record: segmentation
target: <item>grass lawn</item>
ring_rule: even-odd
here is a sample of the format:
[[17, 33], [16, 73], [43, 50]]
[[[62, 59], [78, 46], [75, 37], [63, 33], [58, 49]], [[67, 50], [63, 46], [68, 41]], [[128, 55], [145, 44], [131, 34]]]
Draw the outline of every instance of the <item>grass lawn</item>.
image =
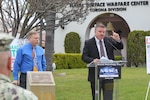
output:
[[[87, 75], [88, 69], [86, 68], [82, 69], [63, 69], [55, 70], [53, 74], [54, 76], [56, 87], [56, 100], [91, 100], [91, 94], [90, 85], [88, 81], [87, 80]], [[145, 98], [146, 93], [150, 77], [146, 72], [146, 68], [144, 67], [134, 68], [130, 68], [122, 67], [122, 74], [121, 76], [122, 78], [118, 80], [115, 80], [115, 85], [114, 100], [144, 100]], [[58, 74], [64, 74], [64, 73], [67, 75], [61, 76]], [[148, 99], [150, 100], [150, 94]]]

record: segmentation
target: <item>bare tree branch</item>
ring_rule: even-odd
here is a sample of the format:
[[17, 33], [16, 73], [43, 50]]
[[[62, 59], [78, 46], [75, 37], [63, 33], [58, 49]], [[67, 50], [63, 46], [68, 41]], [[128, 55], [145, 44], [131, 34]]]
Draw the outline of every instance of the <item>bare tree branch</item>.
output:
[[[86, 18], [87, 14], [88, 15], [90, 7], [87, 5], [86, 4], [95, 1], [93, 0], [4, 0], [1, 2], [5, 5], [2, 6], [1, 4], [2, 9], [1, 12], [1, 16], [0, 16], [3, 22], [8, 22], [2, 25], [5, 27], [5, 24], [7, 29], [10, 29], [11, 27], [13, 36], [16, 36], [19, 31], [20, 31], [20, 36], [21, 38], [25, 36], [27, 32], [31, 30], [36, 27], [40, 27], [44, 29], [46, 32], [46, 40], [45, 49], [47, 64], [47, 70], [52, 70], [52, 62], [53, 64], [52, 58], [54, 51], [54, 30], [58, 27], [63, 27], [73, 21], [77, 21], [78, 22], [83, 23]], [[44, 22], [43, 24], [39, 23], [42, 22], [39, 20], [43, 20]], [[3, 15], [3, 19], [2, 17]]]

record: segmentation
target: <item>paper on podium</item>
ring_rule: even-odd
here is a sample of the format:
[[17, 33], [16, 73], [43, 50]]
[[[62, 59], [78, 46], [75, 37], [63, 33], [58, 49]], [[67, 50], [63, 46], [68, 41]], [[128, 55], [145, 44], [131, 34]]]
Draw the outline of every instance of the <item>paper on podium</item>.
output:
[[100, 62], [99, 64], [104, 65], [122, 65], [126, 63], [128, 61], [118, 60], [117, 61], [111, 60], [105, 57], [101, 57]]
[[[112, 60], [109, 60], [109, 59], [105, 57], [101, 57], [100, 62], [101, 63], [107, 63], [111, 61], [112, 63]], [[96, 65], [93, 61], [91, 62], [86, 66], [89, 67], [95, 67]], [[98, 64], [98, 63], [97, 62], [97, 64]]]
[[113, 60], [109, 60], [109, 59], [105, 57], [101, 57], [100, 59], [100, 63], [113, 63]]

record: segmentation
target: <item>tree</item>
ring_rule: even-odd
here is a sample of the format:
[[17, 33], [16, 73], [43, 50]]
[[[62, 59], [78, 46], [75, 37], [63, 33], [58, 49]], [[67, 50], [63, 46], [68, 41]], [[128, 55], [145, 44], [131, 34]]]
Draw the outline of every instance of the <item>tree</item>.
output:
[[32, 8], [33, 9], [38, 12], [43, 12], [44, 14], [43, 18], [44, 17], [46, 25], [45, 27], [46, 33], [46, 43], [45, 48], [46, 58], [48, 62], [47, 65], [48, 65], [47, 70], [52, 70], [52, 58], [54, 51], [54, 30], [59, 26], [63, 28], [64, 26], [73, 21], [81, 22], [81, 23], [85, 20], [86, 16], [89, 12], [90, 7], [87, 4], [95, 0], [29, 0], [29, 2]]
[[[12, 18], [10, 17], [13, 17], [12, 14], [7, 11], [3, 10], [7, 13], [12, 20], [11, 21], [15, 22], [15, 26], [14, 24], [11, 25], [12, 29], [14, 28], [18, 28], [15, 30], [13, 30], [13, 34], [15, 37], [15, 35], [19, 29], [19, 27], [24, 27], [22, 28], [21, 29], [21, 36], [19, 37], [22, 37], [30, 30], [37, 26], [40, 26], [40, 21], [37, 19], [42, 18], [44, 19], [44, 25], [43, 27], [46, 32], [46, 38], [45, 51], [47, 63], [47, 70], [50, 71], [52, 70], [52, 58], [54, 51], [54, 30], [58, 27], [62, 27], [62, 28], [69, 23], [73, 21], [75, 21], [83, 23], [88, 13], [89, 13], [90, 5], [86, 5], [94, 1], [94, 0], [18, 0], [3, 0], [11, 3], [12, 4], [7, 7], [13, 11], [14, 18]], [[17, 4], [14, 6], [10, 7], [8, 7], [12, 5]], [[20, 5], [18, 4], [22, 4], [22, 6], [18, 6]], [[23, 24], [19, 23], [21, 22], [21, 20]], [[19, 15], [19, 14], [21, 14], [20, 18]], [[16, 8], [16, 9], [13, 8], [17, 7]], [[23, 19], [25, 21], [22, 21]], [[23, 26], [18, 26], [21, 25]], [[20, 3], [18, 2], [20, 1]], [[31, 20], [31, 24], [30, 22]], [[22, 10], [19, 10], [20, 9]], [[24, 16], [25, 15], [27, 16]]]
[[27, 33], [28, 32], [34, 28], [36, 28], [39, 24], [40, 22], [39, 17], [43, 15], [42, 14], [36, 13], [32, 10], [31, 11], [29, 3], [25, 0], [3, 0], [1, 3], [1, 10], [0, 8], [1, 16], [1, 20], [3, 24], [4, 33], [5, 31], [7, 34], [10, 29], [12, 31], [12, 35], [15, 37], [19, 31], [20, 34], [20, 38], [23, 38]]

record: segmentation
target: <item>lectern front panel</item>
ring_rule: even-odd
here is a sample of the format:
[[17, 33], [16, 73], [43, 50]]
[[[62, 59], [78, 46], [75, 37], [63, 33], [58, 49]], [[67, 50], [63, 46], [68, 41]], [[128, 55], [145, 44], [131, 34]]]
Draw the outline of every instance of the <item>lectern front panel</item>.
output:
[[97, 71], [98, 75], [97, 73], [99, 79], [121, 79], [121, 66], [115, 65], [116, 66], [112, 65], [99, 65], [97, 66], [98, 70], [97, 69], [98, 73]]

